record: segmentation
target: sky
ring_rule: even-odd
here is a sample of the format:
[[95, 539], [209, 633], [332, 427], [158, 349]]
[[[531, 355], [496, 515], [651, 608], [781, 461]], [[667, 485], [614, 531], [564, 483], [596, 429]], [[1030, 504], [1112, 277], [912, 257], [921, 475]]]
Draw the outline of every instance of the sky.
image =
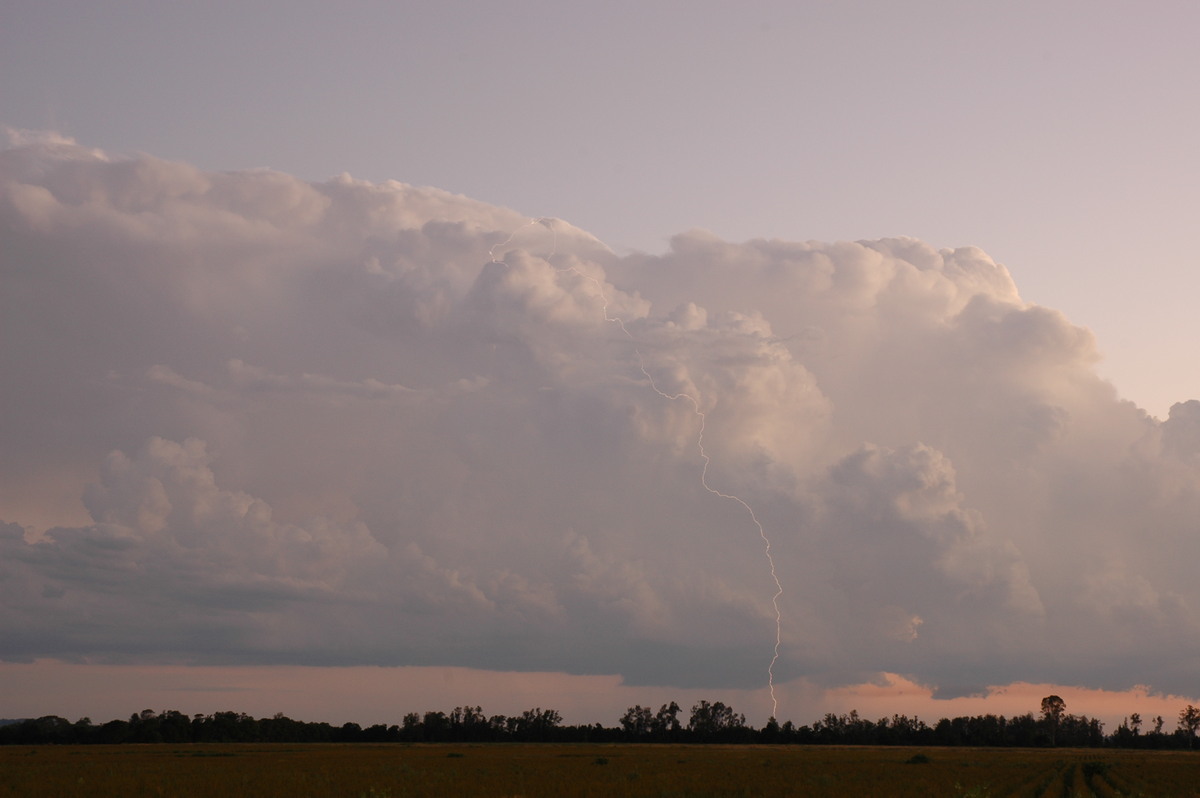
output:
[[523, 696], [579, 721], [613, 723], [628, 704], [727, 696], [753, 723], [898, 702], [931, 716], [1056, 688], [1074, 710], [1115, 717], [1194, 694], [1200, 597], [1187, 568], [1200, 544], [1200, 327], [1191, 308], [1200, 283], [1190, 234], [1197, 206], [1195, 6], [1184, 3], [608, 3], [203, 4], [8, 2], [0, 30], [0, 303], [0, 401], [0, 674], [0, 716], [38, 715], [37, 700], [63, 715], [128, 715], [129, 693], [88, 688], [98, 678], [198, 712], [263, 705], [336, 719], [387, 680], [400, 701], [438, 698], [499, 709]]

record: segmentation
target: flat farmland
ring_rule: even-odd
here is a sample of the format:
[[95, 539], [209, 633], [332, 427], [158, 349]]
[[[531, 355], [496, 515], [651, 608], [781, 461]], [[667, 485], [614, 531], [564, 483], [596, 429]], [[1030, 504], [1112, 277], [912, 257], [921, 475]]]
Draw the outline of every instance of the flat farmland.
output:
[[156, 796], [185, 798], [218, 795], [293, 798], [333, 796], [395, 797], [406, 796], [864, 796], [1032, 796], [1052, 798], [1075, 796], [1200, 796], [1200, 753], [1077, 749], [1015, 749], [532, 744], [360, 745], [162, 745], [0, 747], [0, 796]]

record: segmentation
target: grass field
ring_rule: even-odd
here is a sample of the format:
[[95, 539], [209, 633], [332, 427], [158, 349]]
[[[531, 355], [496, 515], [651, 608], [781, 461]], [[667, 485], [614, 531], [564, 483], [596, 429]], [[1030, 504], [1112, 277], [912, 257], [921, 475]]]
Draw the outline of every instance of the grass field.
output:
[[58, 746], [0, 748], [0, 796], [173, 796], [259, 796], [263, 798], [445, 796], [834, 796], [1035, 796], [1053, 798], [1076, 796], [1200, 796], [1200, 753], [1134, 751], [925, 748], [502, 744], [478, 745], [232, 745]]

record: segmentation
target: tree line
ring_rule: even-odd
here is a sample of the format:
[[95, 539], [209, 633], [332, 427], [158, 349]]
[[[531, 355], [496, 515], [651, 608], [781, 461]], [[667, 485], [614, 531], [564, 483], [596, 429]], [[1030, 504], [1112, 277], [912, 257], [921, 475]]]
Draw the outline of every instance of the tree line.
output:
[[1031, 712], [1010, 718], [990, 714], [941, 719], [931, 726], [917, 718], [899, 714], [870, 721], [854, 711], [841, 715], [830, 713], [810, 725], [779, 724], [773, 717], [760, 729], [747, 724], [744, 716], [721, 702], [698, 701], [685, 719], [680, 706], [672, 701], [656, 710], [638, 705], [629, 708], [613, 728], [601, 725], [564, 725], [559, 711], [537, 707], [513, 716], [485, 715], [479, 706], [459, 706], [448, 712], [407, 713], [399, 724], [367, 726], [297, 721], [280, 714], [260, 720], [239, 712], [187, 715], [175, 710], [157, 712], [148, 709], [124, 719], [96, 725], [87, 717], [71, 722], [55, 715], [5, 722], [0, 727], [0, 744], [245, 743], [387, 743], [492, 742], [606, 742], [925, 746], [1193, 748], [1200, 725], [1200, 710], [1190, 704], [1179, 712], [1175, 729], [1164, 732], [1165, 719], [1158, 715], [1146, 726], [1137, 712], [1127, 717], [1111, 734], [1104, 734], [1102, 721], [1067, 713], [1065, 703], [1059, 696], [1046, 696], [1038, 716]]

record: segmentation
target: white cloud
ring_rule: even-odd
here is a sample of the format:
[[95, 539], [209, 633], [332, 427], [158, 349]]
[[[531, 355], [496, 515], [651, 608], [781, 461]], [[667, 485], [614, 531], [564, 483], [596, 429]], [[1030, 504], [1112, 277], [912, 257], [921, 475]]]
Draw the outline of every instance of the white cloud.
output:
[[761, 540], [745, 506], [704, 489], [700, 430], [711, 489], [742, 498], [764, 525], [783, 586], [783, 649], [777, 675], [848, 684], [886, 670], [950, 692], [1016, 680], [1186, 690], [1200, 594], [1187, 567], [1200, 553], [1200, 436], [1196, 401], [1178, 404], [1161, 424], [1118, 397], [1095, 373], [1096, 342], [1054, 310], [1023, 303], [1007, 271], [977, 249], [938, 250], [913, 239], [834, 243], [726, 242], [699, 230], [676, 237], [668, 254], [619, 256], [562, 220], [536, 220], [434, 189], [340, 179], [314, 185], [271, 171], [218, 174], [147, 157], [115, 159], [60, 138], [20, 136], [0, 156], [3, 408], [9, 423], [0, 428], [1, 657], [234, 662], [436, 664], [620, 674], [631, 683], [752, 687], [763, 683], [774, 640], [773, 588]]

